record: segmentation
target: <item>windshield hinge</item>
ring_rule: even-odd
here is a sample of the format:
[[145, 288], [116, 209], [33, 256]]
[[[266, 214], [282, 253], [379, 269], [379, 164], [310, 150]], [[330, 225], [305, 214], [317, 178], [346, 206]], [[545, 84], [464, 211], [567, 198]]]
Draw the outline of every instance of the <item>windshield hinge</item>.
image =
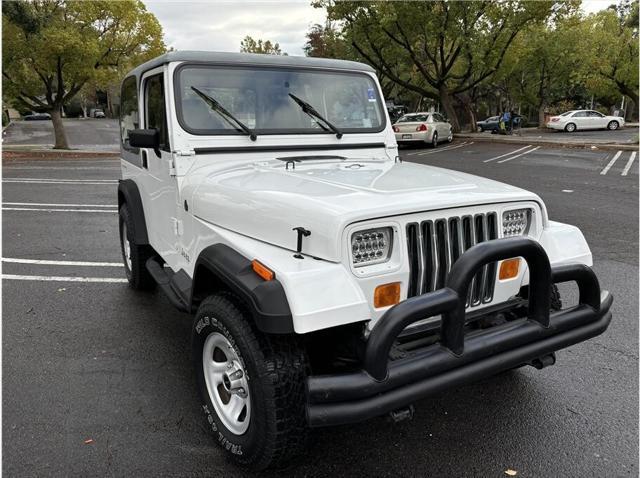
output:
[[174, 155], [175, 154], [179, 156], [193, 156], [195, 155], [195, 151], [193, 150], [177, 150], [179, 151], [174, 151]]

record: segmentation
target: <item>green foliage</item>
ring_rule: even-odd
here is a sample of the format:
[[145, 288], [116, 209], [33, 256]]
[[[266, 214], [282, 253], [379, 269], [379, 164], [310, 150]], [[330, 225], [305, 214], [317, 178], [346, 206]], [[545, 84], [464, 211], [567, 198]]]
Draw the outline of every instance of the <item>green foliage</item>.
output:
[[477, 110], [492, 114], [503, 108], [521, 108], [543, 112], [568, 105], [585, 106], [593, 98], [609, 105], [619, 102], [621, 93], [629, 96], [638, 105], [638, 1], [626, 0], [604, 11], [585, 17], [580, 10], [580, 0], [558, 1], [480, 1], [376, 2], [314, 0], [313, 5], [327, 10], [328, 20], [341, 29], [314, 26], [308, 33], [305, 49], [308, 55], [353, 59], [371, 64], [383, 82], [387, 81], [420, 98], [431, 98], [442, 103], [454, 126], [458, 126], [457, 115], [463, 108], [472, 124]]
[[5, 93], [17, 103], [32, 110], [52, 112], [56, 134], [56, 145], [67, 141], [59, 134], [62, 123], [57, 121], [61, 107], [65, 105], [87, 84], [102, 85], [115, 82], [124, 69], [142, 60], [156, 56], [166, 51], [162, 39], [162, 30], [155, 16], [147, 11], [143, 3], [138, 0], [105, 1], [95, 0], [34, 0], [29, 2], [4, 2], [2, 14], [3, 28], [3, 74]]
[[[278, 42], [274, 43], [269, 40], [264, 41], [261, 39], [256, 40], [251, 37], [247, 35], [241, 42], [240, 49], [241, 52], [248, 53], [267, 54], [272, 55], [283, 55]], [[285, 52], [284, 55], [288, 55]]]

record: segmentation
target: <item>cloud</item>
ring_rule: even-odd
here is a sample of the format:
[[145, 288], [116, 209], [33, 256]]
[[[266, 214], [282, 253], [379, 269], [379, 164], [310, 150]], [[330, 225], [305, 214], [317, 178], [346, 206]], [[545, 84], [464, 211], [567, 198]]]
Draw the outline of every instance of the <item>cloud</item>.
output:
[[279, 43], [282, 51], [292, 55], [303, 55], [303, 47], [306, 40], [305, 35], [311, 25], [317, 23], [323, 24], [325, 20], [325, 10], [311, 7], [309, 1], [223, 1], [207, 2], [177, 1], [165, 2], [146, 0], [147, 9], [156, 15], [163, 28], [166, 44], [179, 50], [239, 51], [241, 41], [247, 34], [257, 39], [269, 40]]

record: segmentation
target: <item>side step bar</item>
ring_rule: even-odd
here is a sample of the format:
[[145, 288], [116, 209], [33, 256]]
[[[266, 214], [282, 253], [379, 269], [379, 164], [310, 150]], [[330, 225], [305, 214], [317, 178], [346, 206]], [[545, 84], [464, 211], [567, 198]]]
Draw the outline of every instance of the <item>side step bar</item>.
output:
[[180, 311], [190, 313], [190, 309], [188, 305], [189, 301], [191, 286], [189, 278], [182, 270], [177, 273], [165, 268], [155, 257], [150, 257], [146, 263], [146, 268], [162, 291], [163, 291], [171, 303]]

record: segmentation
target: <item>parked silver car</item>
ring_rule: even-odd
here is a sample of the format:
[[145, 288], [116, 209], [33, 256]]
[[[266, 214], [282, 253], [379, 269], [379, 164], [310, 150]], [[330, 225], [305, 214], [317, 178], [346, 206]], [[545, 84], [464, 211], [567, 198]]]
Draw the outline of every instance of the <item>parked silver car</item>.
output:
[[427, 143], [436, 148], [439, 142], [445, 140], [450, 143], [453, 139], [453, 136], [451, 124], [439, 113], [433, 113], [420, 112], [403, 115], [393, 126], [396, 140], [398, 144], [406, 144]]

